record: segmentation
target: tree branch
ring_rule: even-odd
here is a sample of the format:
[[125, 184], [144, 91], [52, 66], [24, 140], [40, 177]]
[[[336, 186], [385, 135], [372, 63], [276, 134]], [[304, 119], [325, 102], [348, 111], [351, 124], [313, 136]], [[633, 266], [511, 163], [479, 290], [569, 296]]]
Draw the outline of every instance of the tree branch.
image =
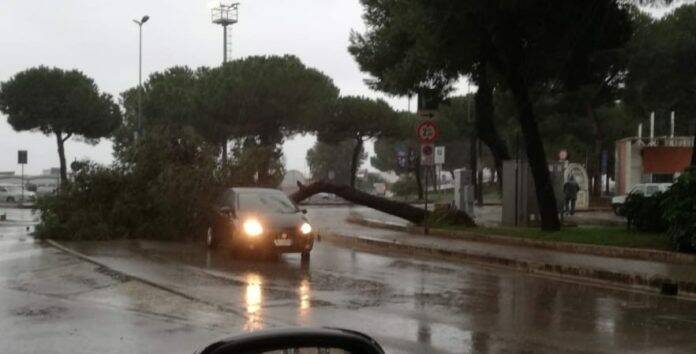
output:
[[74, 133], [69, 133], [63, 138], [61, 138], [62, 142], [64, 142], [68, 140], [73, 134]]

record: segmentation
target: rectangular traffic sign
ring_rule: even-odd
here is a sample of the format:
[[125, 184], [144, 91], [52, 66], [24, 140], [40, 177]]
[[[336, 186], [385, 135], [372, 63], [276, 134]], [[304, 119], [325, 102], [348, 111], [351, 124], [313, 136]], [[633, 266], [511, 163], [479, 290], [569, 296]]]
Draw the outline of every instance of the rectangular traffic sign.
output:
[[27, 164], [28, 162], [28, 155], [27, 150], [18, 150], [18, 164]]
[[445, 146], [436, 146], [435, 148], [435, 152], [434, 161], [435, 165], [443, 165], [445, 162]]
[[434, 144], [422, 144], [421, 147], [421, 165], [424, 166], [433, 166], [434, 164]]

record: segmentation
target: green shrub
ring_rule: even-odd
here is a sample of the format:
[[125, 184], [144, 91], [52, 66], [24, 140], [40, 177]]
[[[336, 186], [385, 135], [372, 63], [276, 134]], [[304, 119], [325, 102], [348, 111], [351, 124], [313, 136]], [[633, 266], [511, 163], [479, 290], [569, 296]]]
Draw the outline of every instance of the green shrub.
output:
[[119, 238], [148, 238], [173, 240], [192, 238], [202, 233], [209, 220], [210, 206], [223, 185], [217, 175], [216, 151], [191, 132], [179, 131], [174, 137], [166, 131], [152, 132], [122, 156], [128, 156], [109, 168], [86, 161], [73, 163], [73, 180], [61, 187], [59, 195], [40, 199], [37, 204], [41, 212], [41, 222], [37, 227], [37, 236], [78, 240], [99, 240]]
[[635, 229], [641, 231], [647, 231], [658, 232], [666, 230], [666, 223], [662, 216], [662, 202], [665, 197], [664, 193], [657, 193], [649, 197], [646, 197], [640, 194], [632, 194], [628, 196], [624, 205], [621, 209], [621, 214], [627, 218], [627, 224], [630, 229]]
[[74, 182], [62, 186], [60, 194], [39, 199], [37, 205], [41, 213], [41, 222], [37, 227], [37, 237], [66, 238], [78, 240], [89, 239], [108, 239], [122, 236], [123, 229], [120, 225], [120, 220], [114, 218], [112, 212], [114, 203], [120, 196], [124, 186], [127, 182], [127, 178], [120, 170], [105, 167], [89, 162], [81, 162], [78, 170], [74, 172]]
[[661, 204], [664, 220], [668, 226], [667, 234], [676, 250], [681, 251], [696, 251], [696, 168], [692, 167], [683, 174], [669, 190]]
[[391, 184], [390, 189], [394, 194], [395, 196], [404, 197], [412, 196], [418, 194], [418, 190], [415, 176], [410, 173], [401, 175], [397, 181]]

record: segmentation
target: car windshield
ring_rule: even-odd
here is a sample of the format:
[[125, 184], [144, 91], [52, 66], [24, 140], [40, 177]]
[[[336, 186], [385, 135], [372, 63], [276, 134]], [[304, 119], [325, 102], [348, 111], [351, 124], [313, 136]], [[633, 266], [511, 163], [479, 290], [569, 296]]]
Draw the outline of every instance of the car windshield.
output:
[[282, 193], [266, 192], [257, 193], [249, 192], [238, 193], [238, 210], [242, 212], [270, 213], [287, 214], [297, 213], [299, 211], [295, 205]]
[[657, 192], [660, 191], [660, 187], [656, 185], [648, 185], [646, 189], [646, 196], [651, 196]]

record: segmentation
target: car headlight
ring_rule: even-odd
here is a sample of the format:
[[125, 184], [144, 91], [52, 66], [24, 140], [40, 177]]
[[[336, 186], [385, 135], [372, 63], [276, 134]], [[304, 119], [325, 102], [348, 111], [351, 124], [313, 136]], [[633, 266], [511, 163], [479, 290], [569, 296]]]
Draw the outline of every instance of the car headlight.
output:
[[302, 234], [307, 235], [311, 233], [312, 232], [312, 228], [310, 224], [306, 222], [301, 225], [300, 230]]
[[248, 219], [250, 220], [246, 220], [243, 224], [243, 229], [246, 234], [253, 237], [261, 235], [263, 232], [263, 228], [261, 224], [258, 220], [252, 219]]

